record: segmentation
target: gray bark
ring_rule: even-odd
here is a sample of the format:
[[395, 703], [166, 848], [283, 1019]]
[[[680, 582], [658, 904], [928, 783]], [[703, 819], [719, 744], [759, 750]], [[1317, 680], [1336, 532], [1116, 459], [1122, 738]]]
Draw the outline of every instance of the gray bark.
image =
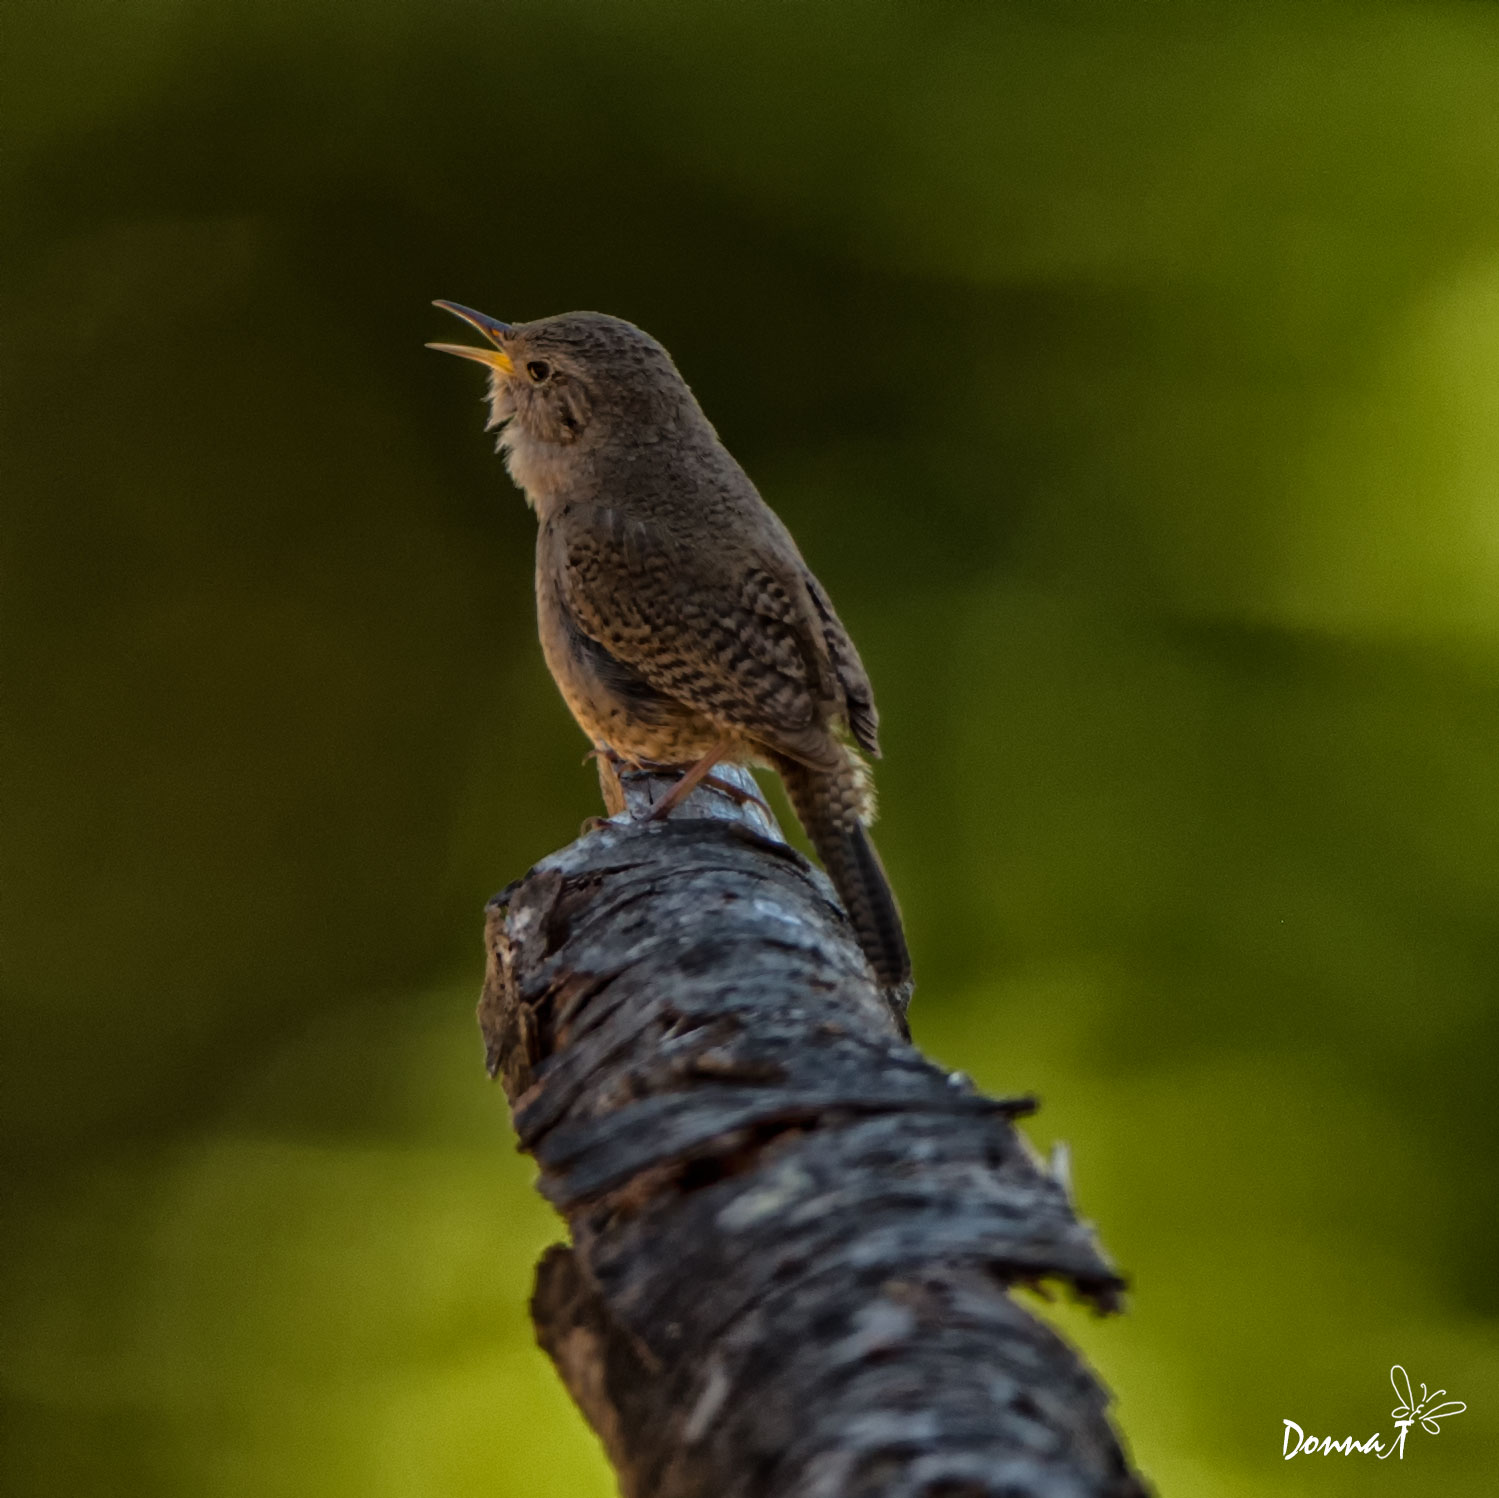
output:
[[702, 787], [665, 823], [636, 819], [670, 782], [601, 769], [607, 806], [615, 813], [489, 903], [488, 966], [480, 1015], [491, 1073], [503, 1078], [521, 1143], [540, 1164], [539, 1188], [568, 1220], [572, 1242], [543, 1256], [532, 1305], [538, 1337], [606, 1449], [628, 1498], [1130, 1498], [1145, 1493], [1107, 1417], [1107, 1394], [1068, 1344], [1010, 1298], [1009, 1287], [1055, 1280], [1103, 1310], [1116, 1309], [1121, 1282], [1056, 1180], [1012, 1126], [1033, 1100], [989, 1098], [919, 1055], [906, 1038], [902, 997], [877, 991], [826, 879], [784, 843], [768, 813]]

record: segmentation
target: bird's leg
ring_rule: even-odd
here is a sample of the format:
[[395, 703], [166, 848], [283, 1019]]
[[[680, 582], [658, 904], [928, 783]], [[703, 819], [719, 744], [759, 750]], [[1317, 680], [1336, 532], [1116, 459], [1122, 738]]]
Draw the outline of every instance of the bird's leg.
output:
[[714, 767], [733, 747], [733, 739], [721, 738], [705, 755], [689, 768], [677, 783], [652, 809], [645, 820], [652, 821], [664, 820], [709, 774]]
[[[629, 764], [607, 744], [600, 742], [585, 757], [582, 763], [587, 764], [591, 758], [597, 765], [601, 790], [608, 816], [615, 816], [626, 809], [626, 799], [621, 776]], [[584, 823], [584, 831], [596, 830], [588, 824]]]

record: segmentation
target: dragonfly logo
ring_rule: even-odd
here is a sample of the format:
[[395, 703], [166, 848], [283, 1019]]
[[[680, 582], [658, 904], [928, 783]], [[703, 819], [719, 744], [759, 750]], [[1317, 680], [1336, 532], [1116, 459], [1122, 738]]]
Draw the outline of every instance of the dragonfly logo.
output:
[[1392, 1413], [1396, 1431], [1385, 1441], [1378, 1431], [1362, 1440], [1349, 1436], [1340, 1440], [1306, 1433], [1298, 1423], [1289, 1419], [1284, 1419], [1283, 1456], [1286, 1461], [1301, 1455], [1360, 1454], [1373, 1455], [1382, 1461], [1395, 1454], [1403, 1461], [1407, 1434], [1417, 1424], [1433, 1436], [1440, 1433], [1440, 1421], [1467, 1410], [1465, 1402], [1453, 1400], [1442, 1402], [1446, 1389], [1429, 1392], [1426, 1384], [1420, 1384], [1421, 1398], [1415, 1400], [1409, 1376], [1398, 1363], [1391, 1368], [1390, 1380], [1398, 1401]]

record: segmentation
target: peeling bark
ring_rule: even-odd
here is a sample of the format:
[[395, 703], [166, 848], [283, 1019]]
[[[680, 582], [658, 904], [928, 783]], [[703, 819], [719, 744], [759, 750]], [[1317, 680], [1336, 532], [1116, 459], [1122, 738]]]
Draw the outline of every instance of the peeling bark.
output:
[[489, 903], [488, 966], [480, 1016], [491, 1073], [503, 1078], [521, 1143], [539, 1162], [541, 1192], [567, 1217], [573, 1242], [543, 1256], [531, 1307], [539, 1339], [609, 1454], [627, 1498], [1127, 1498], [1146, 1493], [1107, 1418], [1107, 1395], [1076, 1353], [1049, 1327], [1015, 1305], [1008, 1287], [1057, 1280], [1101, 1310], [1116, 1309], [1121, 1282], [1067, 1196], [1013, 1127], [1032, 1099], [991, 1099], [919, 1055], [906, 1038], [903, 997], [877, 990], [826, 879], [783, 842], [768, 811], [700, 787], [666, 823], [634, 820], [671, 782], [601, 769], [607, 806], [615, 813]]

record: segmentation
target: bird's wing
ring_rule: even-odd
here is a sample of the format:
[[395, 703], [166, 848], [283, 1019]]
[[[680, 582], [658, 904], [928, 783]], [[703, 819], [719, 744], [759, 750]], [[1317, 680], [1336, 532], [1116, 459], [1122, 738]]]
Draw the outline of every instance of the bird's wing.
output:
[[803, 579], [821, 623], [825, 645], [843, 695], [845, 716], [856, 743], [873, 757], [879, 758], [878, 724], [879, 718], [869, 678], [851, 638], [836, 613], [826, 592], [810, 570], [802, 567]]
[[809, 764], [836, 764], [839, 753], [827, 721], [839, 709], [839, 693], [820, 615], [793, 560], [767, 554], [677, 542], [667, 527], [613, 509], [572, 507], [553, 527], [548, 547], [563, 605], [580, 629], [613, 657], [636, 672], [660, 693], [709, 718]]

